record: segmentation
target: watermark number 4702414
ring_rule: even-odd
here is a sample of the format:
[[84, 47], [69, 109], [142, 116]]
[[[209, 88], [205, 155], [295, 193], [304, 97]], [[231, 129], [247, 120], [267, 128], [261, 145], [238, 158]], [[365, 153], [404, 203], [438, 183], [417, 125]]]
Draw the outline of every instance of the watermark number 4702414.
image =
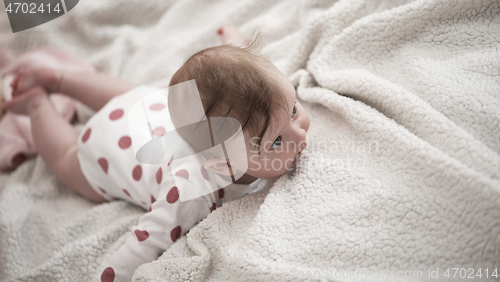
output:
[[4, 0], [5, 7], [13, 33], [21, 31], [46, 23], [63, 15], [75, 7], [80, 0]]

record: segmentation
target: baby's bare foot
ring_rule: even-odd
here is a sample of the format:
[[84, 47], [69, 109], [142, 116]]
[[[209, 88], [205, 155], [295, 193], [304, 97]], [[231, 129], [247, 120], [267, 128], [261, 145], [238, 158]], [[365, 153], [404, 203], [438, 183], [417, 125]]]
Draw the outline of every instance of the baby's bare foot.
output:
[[46, 90], [39, 86], [35, 86], [37, 87], [32, 88], [25, 92], [19, 94], [11, 100], [6, 102], [2, 103], [2, 109], [8, 110], [17, 114], [22, 114], [27, 115], [29, 110], [29, 105], [38, 99], [48, 99], [48, 94]]
[[12, 90], [12, 98], [22, 94], [33, 87], [40, 86], [42, 87], [49, 93], [57, 92], [59, 87], [59, 74], [55, 70], [47, 68], [39, 68], [35, 69], [21, 69], [11, 84]]
[[222, 37], [223, 43], [224, 44], [229, 44], [239, 46], [246, 46], [249, 44], [250, 40], [245, 36], [241, 33], [239, 31], [235, 26], [229, 25], [225, 25], [218, 29], [217, 33]]

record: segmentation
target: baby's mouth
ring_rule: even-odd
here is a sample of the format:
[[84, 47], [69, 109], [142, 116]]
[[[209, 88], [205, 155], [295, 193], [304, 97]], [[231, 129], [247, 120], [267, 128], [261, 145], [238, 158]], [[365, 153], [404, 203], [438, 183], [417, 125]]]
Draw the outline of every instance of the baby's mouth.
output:
[[297, 162], [301, 155], [302, 151], [301, 151], [299, 152], [298, 152], [294, 158], [293, 162], [292, 163], [292, 164]]

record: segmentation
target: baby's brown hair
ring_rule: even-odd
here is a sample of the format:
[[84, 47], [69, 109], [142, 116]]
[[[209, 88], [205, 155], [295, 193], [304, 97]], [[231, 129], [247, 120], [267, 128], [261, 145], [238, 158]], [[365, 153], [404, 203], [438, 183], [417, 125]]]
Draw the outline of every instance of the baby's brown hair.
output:
[[[285, 108], [286, 99], [275, 82], [271, 78], [265, 69], [266, 65], [273, 65], [261, 55], [260, 34], [255, 32], [248, 45], [244, 47], [239, 47], [228, 44], [204, 49], [190, 56], [171, 78], [169, 86], [194, 79], [199, 90], [206, 117], [232, 117], [237, 119], [241, 124], [243, 130], [248, 129], [252, 136], [258, 136], [259, 153], [262, 138], [269, 127], [273, 112], [277, 106]], [[173, 117], [174, 126], [177, 123]]]

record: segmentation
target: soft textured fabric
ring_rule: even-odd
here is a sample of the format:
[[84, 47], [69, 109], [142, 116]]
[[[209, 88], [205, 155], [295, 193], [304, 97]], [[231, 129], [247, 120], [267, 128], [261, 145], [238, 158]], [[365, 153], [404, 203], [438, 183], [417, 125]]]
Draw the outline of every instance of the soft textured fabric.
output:
[[[2, 41], [13, 49], [48, 43], [86, 58], [100, 70], [116, 75], [137, 85], [144, 83], [164, 87], [187, 56], [203, 48], [221, 43], [215, 31], [224, 23], [236, 24], [244, 33], [260, 26], [269, 58], [291, 78], [311, 119], [308, 144], [295, 170], [264, 187], [261, 191], [232, 202], [213, 212], [176, 241], [159, 259], [137, 268], [133, 281], [283, 281], [306, 280], [307, 275], [325, 280], [354, 281], [348, 270], [391, 271], [395, 278], [398, 272], [421, 271], [424, 280], [441, 281], [447, 268], [473, 268], [475, 275], [480, 267], [485, 281], [485, 269], [499, 268], [500, 246], [500, 142], [500, 75], [499, 71], [500, 8], [497, 0], [337, 1], [273, 1], [261, 0], [225, 1], [116, 1], [84, 0], [66, 15], [32, 30], [12, 35], [5, 18], [1, 18]], [[93, 280], [99, 265], [121, 246], [143, 211], [121, 201], [96, 205], [64, 190], [39, 158], [24, 164], [12, 174], [0, 177], [0, 279], [11, 281], [52, 281]], [[428, 273], [437, 269], [440, 279], [429, 278]], [[361, 273], [356, 281], [367, 280]]]

